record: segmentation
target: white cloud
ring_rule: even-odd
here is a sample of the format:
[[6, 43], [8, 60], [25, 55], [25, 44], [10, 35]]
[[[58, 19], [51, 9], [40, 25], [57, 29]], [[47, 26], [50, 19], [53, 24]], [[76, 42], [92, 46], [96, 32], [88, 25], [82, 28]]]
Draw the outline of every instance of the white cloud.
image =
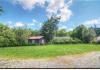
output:
[[[15, 5], [16, 4], [20, 4], [23, 8], [23, 9], [27, 10], [31, 10], [37, 5], [42, 6], [40, 7], [44, 7], [45, 6], [47, 14], [46, 14], [49, 19], [53, 14], [57, 16], [60, 16], [61, 18], [61, 22], [64, 22], [69, 20], [73, 13], [72, 12], [69, 8], [71, 6], [73, 2], [73, 0], [69, 0], [66, 2], [65, 3], [66, 0], [14, 0]], [[46, 7], [45, 4], [47, 1], [48, 5]]]
[[68, 28], [67, 31], [73, 31], [73, 28]]
[[13, 25], [12, 21], [8, 21], [6, 25], [7, 25], [11, 28], [13, 28], [14, 24]]
[[33, 18], [33, 23], [36, 25], [42, 26], [42, 23], [34, 19]]
[[61, 29], [66, 29], [66, 31], [73, 31], [74, 28], [68, 28], [68, 27], [64, 25], [60, 25], [59, 27], [59, 31]]
[[69, 0], [67, 3], [68, 8], [70, 6], [71, 6], [74, 0]]
[[34, 26], [41, 27], [42, 25], [42, 23], [34, 19], [33, 18], [32, 23], [29, 23], [26, 25], [30, 26]]
[[67, 7], [62, 7], [64, 8], [60, 9], [61, 13], [57, 15], [60, 16], [61, 16], [61, 21], [64, 22], [69, 20], [72, 15], [71, 9], [70, 11]]
[[44, 6], [45, 2], [45, 0], [14, 0], [13, 3], [15, 4], [19, 4], [24, 8], [22, 9], [28, 10], [32, 10], [36, 4], [37, 5]]
[[98, 19], [94, 19], [85, 21], [83, 24], [87, 26], [94, 26], [95, 25], [100, 26], [100, 18]]
[[21, 22], [15, 22], [17, 23], [13, 24], [13, 27], [25, 27], [32, 28], [33, 26], [33, 28], [36, 27], [37, 27], [37, 29], [41, 28], [42, 24], [42, 23], [34, 19], [33, 19], [31, 23], [24, 23], [20, 21]]
[[12, 21], [9, 21], [6, 23], [11, 24], [12, 24]]
[[46, 11], [47, 11], [48, 14], [46, 15], [49, 17], [53, 16], [51, 15], [54, 14], [61, 17], [61, 21], [64, 22], [68, 20], [70, 20], [68, 19], [72, 16], [72, 12], [69, 8], [70, 5], [72, 4], [73, 0], [69, 0], [66, 4], [65, 1], [66, 0], [50, 0], [50, 2], [48, 6]]
[[37, 23], [37, 20], [33, 19], [33, 21], [32, 19], [33, 23]]
[[15, 27], [21, 27], [25, 26], [25, 24], [21, 22], [16, 22]]
[[62, 29], [67, 29], [67, 26], [61, 25], [59, 26], [59, 30]]
[[53, 14], [51, 13], [57, 14], [58, 10], [64, 6], [64, 0], [50, 0], [49, 3], [49, 4], [47, 8], [47, 12], [51, 14]]

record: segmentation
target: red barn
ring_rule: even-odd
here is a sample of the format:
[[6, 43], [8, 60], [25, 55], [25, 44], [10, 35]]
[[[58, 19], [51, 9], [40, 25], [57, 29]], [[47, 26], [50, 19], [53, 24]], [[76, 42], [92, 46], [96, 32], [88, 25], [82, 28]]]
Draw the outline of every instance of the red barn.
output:
[[29, 44], [45, 44], [45, 40], [44, 40], [43, 36], [33, 36], [28, 39]]

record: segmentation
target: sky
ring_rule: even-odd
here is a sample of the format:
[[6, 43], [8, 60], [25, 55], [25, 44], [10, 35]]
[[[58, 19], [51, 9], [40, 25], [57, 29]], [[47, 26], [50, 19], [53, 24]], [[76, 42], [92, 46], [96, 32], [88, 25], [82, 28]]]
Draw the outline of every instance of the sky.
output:
[[59, 25], [58, 24], [59, 29], [67, 29], [65, 30], [69, 31], [73, 30], [76, 27], [82, 24], [89, 27], [94, 26], [94, 24], [98, 26], [96, 27], [100, 27], [100, 0], [0, 0], [0, 7], [1, 5], [4, 11], [5, 12], [1, 15], [0, 16], [0, 22], [6, 25], [7, 25], [12, 28], [13, 27], [23, 27], [27, 26], [27, 28], [32, 28], [30, 29], [36, 30], [40, 29], [44, 22], [47, 21], [54, 13], [57, 17], [61, 16], [61, 19]]

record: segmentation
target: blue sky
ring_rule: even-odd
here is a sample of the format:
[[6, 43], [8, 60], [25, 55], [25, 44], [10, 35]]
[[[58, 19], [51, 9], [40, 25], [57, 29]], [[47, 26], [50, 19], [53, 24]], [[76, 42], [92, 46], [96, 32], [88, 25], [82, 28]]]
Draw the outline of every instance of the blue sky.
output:
[[28, 28], [36, 29], [40, 29], [43, 23], [44, 22], [49, 18], [50, 18], [52, 14], [54, 14], [58, 16], [61, 16], [62, 17], [60, 22], [58, 26], [59, 26], [59, 30], [60, 29], [64, 28], [68, 30], [68, 31], [71, 30], [77, 26], [81, 24], [83, 24], [87, 26], [93, 26], [93, 24], [96, 24], [99, 28], [100, 26], [100, 0], [0, 0], [0, 4], [3, 8], [5, 12], [0, 16], [0, 22], [1, 22], [10, 26], [11, 27], [22, 27], [26, 25], [27, 25]]

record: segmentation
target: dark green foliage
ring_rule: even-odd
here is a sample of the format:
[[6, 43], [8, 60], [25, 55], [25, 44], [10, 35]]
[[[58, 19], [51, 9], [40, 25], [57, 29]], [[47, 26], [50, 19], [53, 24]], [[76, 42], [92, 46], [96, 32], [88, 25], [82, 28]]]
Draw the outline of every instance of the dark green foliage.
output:
[[47, 43], [51, 41], [55, 35], [58, 28], [57, 25], [60, 19], [60, 18], [55, 17], [51, 17], [48, 21], [46, 21], [42, 27], [41, 31], [41, 35], [44, 36], [44, 40], [45, 39]]
[[97, 43], [95, 44], [100, 44], [100, 40], [95, 42]]
[[85, 34], [84, 37], [84, 42], [89, 43], [90, 43], [95, 39], [96, 35], [96, 34], [93, 28], [88, 28], [87, 32], [85, 33], [83, 34]]
[[40, 36], [40, 31], [38, 30], [31, 30], [32, 33], [31, 36]]
[[86, 33], [87, 29], [84, 25], [81, 25], [77, 27], [73, 30], [72, 36], [73, 38], [77, 38], [81, 40], [83, 40], [83, 34]]
[[0, 25], [0, 47], [10, 46], [14, 46], [16, 43], [15, 35], [14, 31], [5, 25], [1, 24]]
[[95, 28], [95, 33], [96, 31], [97, 36], [100, 36], [100, 28]]
[[67, 36], [68, 36], [68, 32], [64, 29], [61, 29], [57, 31], [56, 36], [60, 37]]
[[92, 43], [95, 44], [100, 44], [100, 40], [93, 40]]
[[91, 42], [95, 44], [100, 44], [100, 38], [98, 37], [97, 37]]
[[84, 25], [81, 25], [77, 27], [73, 30], [73, 32], [71, 36], [74, 38], [77, 38], [81, 40], [85, 43], [89, 43], [95, 38], [96, 34], [94, 30], [95, 29], [85, 27]]
[[28, 45], [28, 38], [31, 36], [32, 32], [31, 30], [27, 29], [19, 28], [15, 28], [17, 29], [14, 29], [16, 35], [17, 45]]
[[35, 30], [36, 31], [30, 30], [32, 29], [20, 28], [9, 28], [8, 26], [1, 24], [0, 25], [0, 47], [4, 47], [13, 46], [21, 46], [30, 45], [28, 42], [28, 38], [31, 36], [35, 36], [40, 34], [40, 32]]

